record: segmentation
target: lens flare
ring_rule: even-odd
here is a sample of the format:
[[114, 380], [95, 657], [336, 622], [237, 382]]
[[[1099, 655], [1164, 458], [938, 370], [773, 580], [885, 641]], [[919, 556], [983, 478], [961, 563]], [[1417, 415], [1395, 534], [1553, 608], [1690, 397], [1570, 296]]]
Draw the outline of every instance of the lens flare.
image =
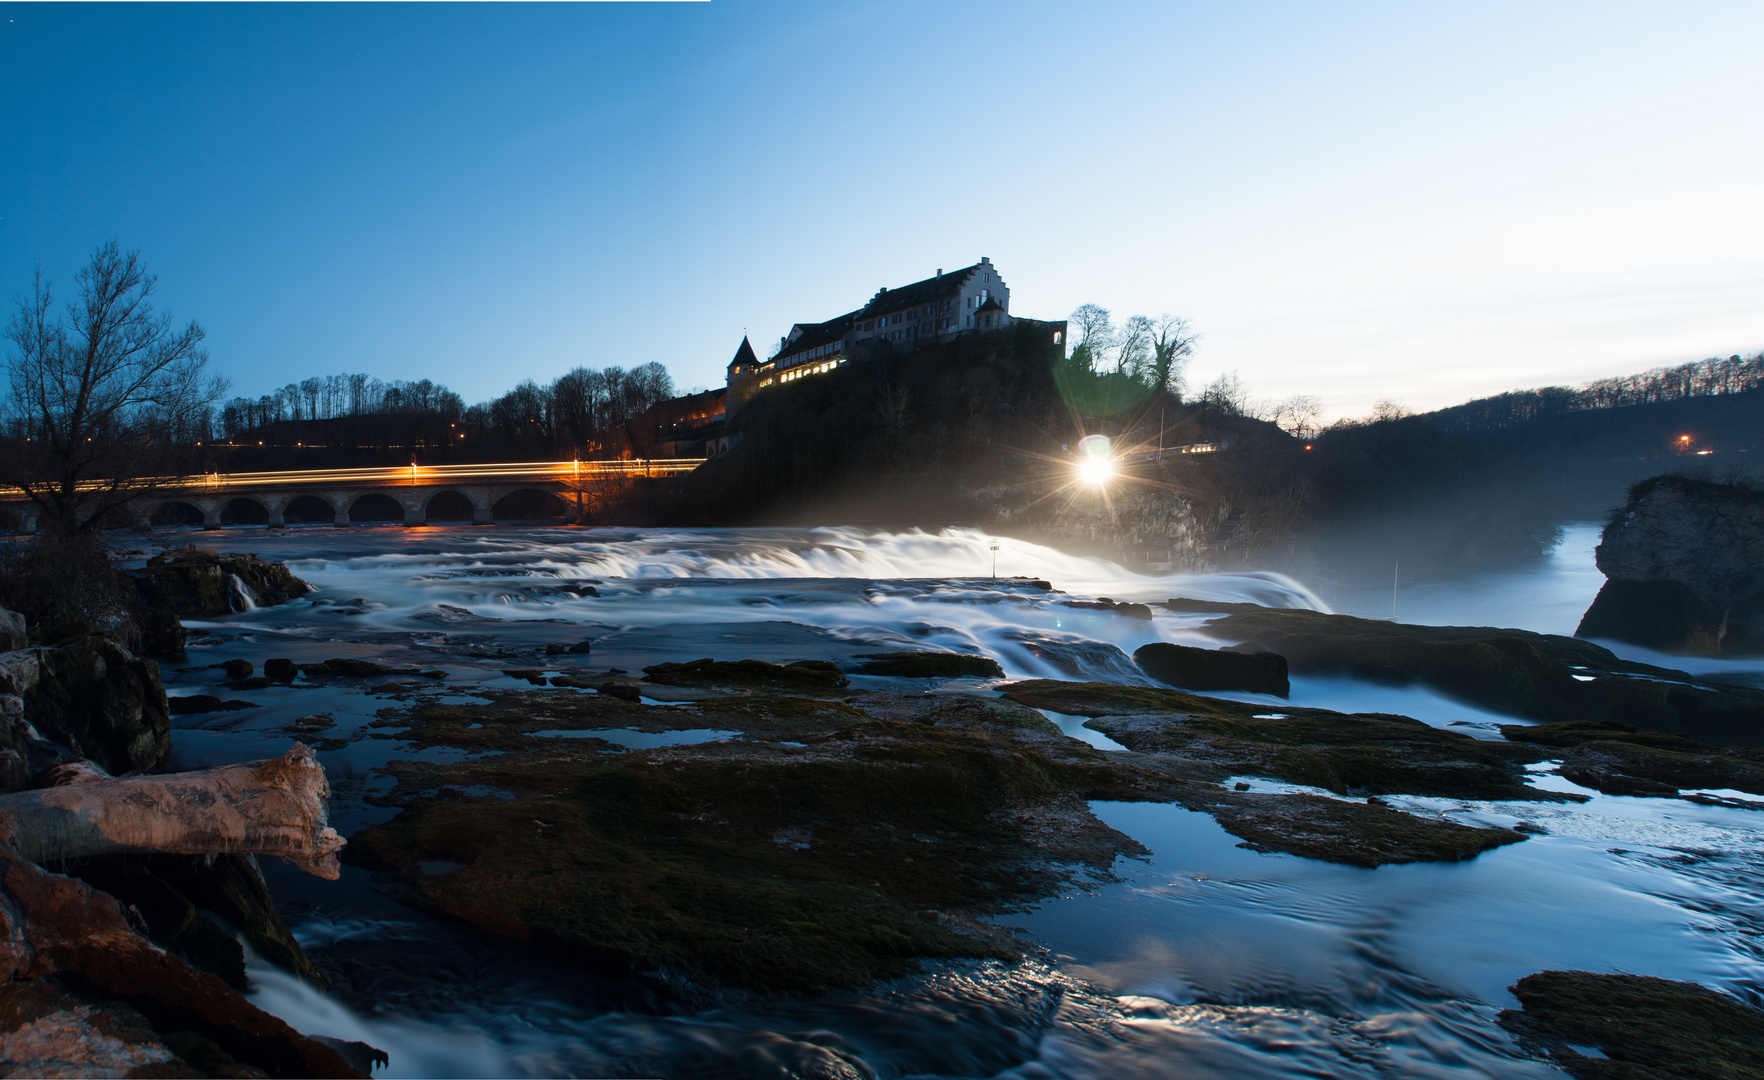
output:
[[1093, 458], [1082, 461], [1079, 465], [1079, 474], [1081, 479], [1094, 486], [1101, 486], [1114, 474], [1114, 464], [1109, 458]]
[[1111, 444], [1107, 435], [1095, 434], [1081, 439], [1078, 444], [1078, 472], [1081, 480], [1093, 486], [1103, 486], [1115, 472], [1111, 451]]

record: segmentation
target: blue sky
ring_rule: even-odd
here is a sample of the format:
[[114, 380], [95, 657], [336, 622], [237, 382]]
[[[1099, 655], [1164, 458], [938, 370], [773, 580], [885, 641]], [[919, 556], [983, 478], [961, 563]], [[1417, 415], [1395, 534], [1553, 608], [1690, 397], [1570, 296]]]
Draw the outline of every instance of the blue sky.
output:
[[475, 401], [576, 366], [665, 362], [682, 389], [716, 384], [745, 329], [761, 349], [796, 320], [829, 318], [890, 287], [990, 256], [1011, 286], [1013, 312], [1054, 319], [1089, 301], [1124, 314], [1177, 312], [1203, 333], [1190, 382], [1235, 369], [1257, 397], [1316, 394], [1332, 416], [1360, 414], [1385, 397], [1425, 409], [1483, 394], [1764, 348], [1764, 80], [1757, 75], [1764, 6], [1753, 3], [1354, 4], [774, 3], [717, 0], [703, 4], [475, 5], [0, 5], [0, 297], [23, 292], [38, 262], [65, 288], [90, 249], [109, 237], [140, 250], [160, 276], [162, 306], [205, 325], [214, 366], [249, 395], [310, 375], [362, 370], [384, 378], [435, 378]]

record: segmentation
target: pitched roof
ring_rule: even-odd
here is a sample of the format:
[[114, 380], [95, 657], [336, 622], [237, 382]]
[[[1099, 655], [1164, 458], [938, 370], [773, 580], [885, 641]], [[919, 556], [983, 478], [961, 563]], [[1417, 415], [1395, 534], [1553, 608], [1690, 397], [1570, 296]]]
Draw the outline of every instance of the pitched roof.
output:
[[824, 344], [839, 340], [849, 331], [858, 313], [853, 311], [822, 323], [812, 324], [797, 324], [796, 328], [802, 332], [781, 349], [779, 355], [791, 355]]
[[981, 268], [981, 263], [893, 289], [883, 289], [863, 308], [853, 314], [854, 319], [887, 313], [903, 308], [928, 303], [956, 295], [967, 277]]
[[745, 335], [734, 357], [727, 366], [731, 368], [744, 364], [759, 367], [760, 363], [747, 337]]
[[1003, 311], [1004, 309], [995, 296], [988, 296], [987, 301], [977, 309], [977, 312], [998, 311]]

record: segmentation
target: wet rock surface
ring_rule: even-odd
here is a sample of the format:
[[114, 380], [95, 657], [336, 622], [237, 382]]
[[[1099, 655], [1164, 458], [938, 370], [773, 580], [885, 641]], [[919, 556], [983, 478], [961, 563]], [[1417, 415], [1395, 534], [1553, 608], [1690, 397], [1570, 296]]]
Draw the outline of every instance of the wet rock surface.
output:
[[1216, 637], [1256, 642], [1286, 657], [1293, 675], [1342, 675], [1390, 685], [1423, 684], [1470, 704], [1509, 715], [1549, 722], [1609, 720], [1651, 730], [1678, 733], [1709, 741], [1764, 744], [1764, 691], [1701, 681], [1684, 672], [1624, 660], [1589, 641], [1512, 629], [1407, 625], [1306, 610], [1261, 609], [1230, 614], [1206, 624], [1204, 631]]
[[[1138, 852], [1138, 845], [1090, 816], [1084, 798], [1145, 796], [1131, 785], [1166, 783], [1154, 774], [1128, 775], [1033, 712], [1008, 702], [923, 695], [868, 695], [869, 709], [803, 698], [746, 696], [664, 708], [547, 690], [503, 695], [491, 706], [426, 706], [412, 711], [403, 739], [507, 751], [455, 765], [395, 761], [397, 819], [358, 834], [349, 847], [352, 860], [405, 877], [430, 906], [498, 933], [591, 961], [618, 964], [680, 987], [800, 990], [860, 984], [913, 970], [918, 959], [1014, 955], [1015, 949], [973, 916], [1019, 906], [1081, 876], [1103, 876], [1117, 854]], [[541, 737], [535, 729], [593, 732], [640, 728], [746, 736], [637, 751], [604, 739]], [[465, 790], [493, 791], [493, 797], [466, 798]]]
[[800, 691], [823, 690], [835, 691], [846, 687], [848, 680], [833, 663], [826, 661], [801, 661], [785, 664], [775, 664], [757, 660], [721, 661], [707, 658], [683, 663], [667, 663], [644, 667], [646, 681], [664, 685], [791, 689]]
[[1751, 1080], [1764, 1077], [1764, 1014], [1727, 996], [1692, 983], [1628, 974], [1603, 974], [1581, 971], [1545, 971], [1525, 977], [1511, 988], [1523, 1009], [1502, 1011], [1499, 1021], [1528, 1047], [1546, 1056], [1578, 1080]]
[[856, 654], [853, 659], [862, 662], [861, 672], [871, 675], [918, 678], [1003, 678], [1003, 668], [993, 658], [972, 654], [931, 651], [896, 651], [892, 652]]
[[170, 748], [170, 709], [156, 661], [139, 658], [115, 641], [88, 635], [49, 649], [35, 649], [7, 655], [18, 658], [5, 665], [15, 686], [29, 682], [22, 694], [22, 717], [31, 730], [16, 726], [11, 730], [12, 748], [26, 756], [35, 770], [49, 766], [42, 745], [31, 738], [31, 731], [66, 748], [73, 757], [86, 757], [111, 774], [153, 770], [164, 758]]
[[[1625, 725], [1607, 722], [1582, 722], [1532, 726], [1504, 725], [1501, 730], [1508, 740], [1558, 748], [1562, 758], [1561, 775], [1578, 784], [1609, 794], [1678, 797], [1684, 789], [1726, 789], [1764, 796], [1764, 749], [1704, 743], [1681, 735], [1644, 731]], [[1706, 802], [1707, 796], [1690, 796]]]
[[[94, 1062], [131, 1055], [154, 1058], [141, 1066], [166, 1069], [149, 1075], [361, 1076], [334, 1049], [304, 1037], [278, 1019], [257, 1008], [219, 976], [196, 969], [184, 959], [153, 944], [136, 929], [142, 917], [81, 880], [46, 871], [0, 845], [0, 973], [11, 979], [0, 996], [0, 1018], [18, 1018], [19, 1024], [0, 1042], [9, 1057], [66, 1060], [85, 1054]], [[157, 1047], [175, 1051], [177, 1059], [168, 1061]], [[84, 1011], [66, 1004], [70, 997], [87, 1007]]]
[[1152, 678], [1171, 686], [1191, 690], [1237, 690], [1286, 697], [1290, 692], [1287, 660], [1273, 651], [1242, 652], [1228, 648], [1211, 650], [1159, 642], [1140, 647], [1133, 654], [1134, 662]]
[[1665, 651], [1704, 655], [1764, 655], [1764, 490], [1748, 484], [1722, 484], [1670, 474], [1646, 480], [1631, 489], [1625, 506], [1609, 521], [1596, 552], [1597, 565], [1608, 579], [1576, 630], [1576, 637], [1609, 638]]
[[1410, 794], [1465, 798], [1544, 800], [1560, 798], [1524, 784], [1524, 764], [1545, 759], [1546, 753], [1536, 748], [1470, 738], [1405, 717], [1382, 714], [1342, 714], [1326, 710], [1283, 707], [1277, 714], [1258, 706], [1155, 688], [1033, 680], [1005, 685], [1003, 692], [1011, 699], [1033, 707], [1092, 717], [1086, 724], [1137, 752], [1169, 754], [1213, 767], [1215, 776], [1238, 774], [1264, 776], [1347, 795]]
[[[449, 746], [469, 753], [463, 762], [392, 761], [395, 789], [374, 801], [399, 809], [397, 818], [356, 834], [344, 857], [404, 883], [420, 905], [555, 954], [640, 975], [689, 998], [731, 991], [799, 991], [868, 984], [935, 958], [1015, 956], [1021, 946], [980, 920], [1077, 884], [1107, 879], [1115, 858], [1142, 854], [1136, 843], [1093, 817], [1086, 800], [1171, 801], [1209, 813], [1252, 848], [1362, 866], [1463, 859], [1525, 838], [1515, 830], [1473, 827], [1364, 800], [1372, 792], [1525, 799], [1556, 798], [1523, 785], [1523, 763], [1546, 756], [1539, 748], [1480, 742], [1402, 718], [1294, 710], [1280, 722], [1254, 719], [1261, 708], [1160, 689], [1039, 681], [1006, 687], [1008, 697], [845, 691], [821, 698], [757, 686], [791, 665], [704, 661], [690, 666], [694, 688], [735, 691], [662, 707], [565, 689], [487, 691], [488, 704], [424, 701], [384, 712], [374, 727], [418, 749]], [[1133, 749], [1108, 753], [1065, 735], [1034, 708], [1101, 715], [1094, 725]], [[1221, 781], [1246, 771], [1352, 794], [1345, 798], [1228, 790]]]

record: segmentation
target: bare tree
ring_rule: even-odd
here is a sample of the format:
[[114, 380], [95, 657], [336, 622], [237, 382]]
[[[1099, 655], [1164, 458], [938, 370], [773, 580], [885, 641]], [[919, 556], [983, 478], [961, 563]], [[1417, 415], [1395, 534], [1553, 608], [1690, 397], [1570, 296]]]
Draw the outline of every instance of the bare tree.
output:
[[205, 376], [204, 330], [194, 321], [174, 332], [169, 315], [156, 313], [150, 301], [157, 280], [144, 269], [137, 252], [122, 253], [114, 241], [99, 247], [76, 277], [77, 296], [64, 313], [56, 313], [50, 284], [39, 268], [31, 296], [20, 299], [6, 336], [16, 349], [7, 356], [12, 395], [7, 403], [16, 440], [0, 458], [0, 484], [21, 491], [42, 510], [47, 528], [67, 530], [97, 524], [106, 512], [138, 493], [152, 471], [171, 469], [173, 443], [205, 422], [210, 408], [226, 390], [225, 380]]
[[1266, 418], [1294, 437], [1301, 439], [1312, 439], [1317, 434], [1322, 413], [1322, 403], [1312, 395], [1294, 395], [1270, 407]]
[[1150, 341], [1153, 353], [1150, 378], [1154, 392], [1167, 392], [1180, 401], [1184, 387], [1184, 368], [1198, 338], [1184, 318], [1165, 313], [1152, 324], [1150, 330]]
[[1074, 356], [1082, 353], [1093, 366], [1114, 344], [1115, 330], [1111, 320], [1109, 310], [1094, 304], [1084, 304], [1072, 312], [1068, 323], [1077, 330], [1077, 342], [1074, 348]]
[[1201, 401], [1207, 407], [1228, 415], [1246, 415], [1249, 407], [1247, 392], [1237, 372], [1233, 371], [1220, 375], [1203, 390]]
[[1404, 418], [1413, 415], [1412, 411], [1402, 402], [1391, 399], [1381, 399], [1373, 405], [1373, 420], [1378, 421], [1390, 421]]
[[1115, 339], [1115, 372], [1142, 378], [1150, 376], [1150, 362], [1155, 325], [1151, 319], [1142, 315], [1128, 317]]

